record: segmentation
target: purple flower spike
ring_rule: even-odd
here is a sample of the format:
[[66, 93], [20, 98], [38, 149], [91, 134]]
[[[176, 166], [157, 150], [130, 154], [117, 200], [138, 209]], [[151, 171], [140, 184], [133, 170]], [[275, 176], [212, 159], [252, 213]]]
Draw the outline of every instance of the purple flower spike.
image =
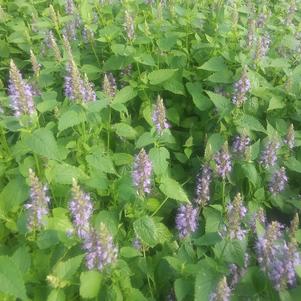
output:
[[225, 179], [232, 169], [232, 164], [230, 155], [226, 146], [225, 144], [222, 149], [218, 152], [216, 154], [214, 158], [216, 165], [216, 170], [219, 176], [220, 176], [224, 179]]
[[293, 149], [295, 146], [295, 133], [293, 124], [290, 124], [286, 137], [284, 140], [284, 141], [287, 145], [290, 148], [288, 149]]
[[277, 158], [277, 151], [280, 147], [280, 144], [276, 141], [270, 141], [267, 145], [262, 153], [261, 157], [260, 162], [265, 169], [272, 167], [276, 164]]
[[103, 90], [106, 95], [111, 98], [114, 98], [116, 94], [117, 88], [116, 82], [114, 77], [112, 73], [107, 73], [104, 75], [103, 84]]
[[206, 206], [208, 203], [210, 199], [210, 186], [212, 179], [212, 171], [209, 166], [205, 164], [197, 177], [196, 192], [196, 196], [195, 203], [196, 203], [202, 207]]
[[163, 100], [158, 94], [157, 102], [154, 109], [152, 117], [152, 120], [156, 128], [158, 134], [161, 135], [165, 129], [167, 129], [170, 127], [166, 119], [166, 112], [165, 107], [163, 101]]
[[141, 150], [138, 155], [136, 155], [133, 167], [132, 177], [134, 186], [136, 187], [138, 195], [143, 196], [147, 193], [151, 193], [151, 182], [152, 168], [152, 164], [147, 154], [144, 149], [141, 149]]
[[73, 179], [72, 191], [72, 195], [73, 199], [69, 202], [69, 209], [71, 213], [73, 221], [73, 224], [75, 228], [77, 235], [80, 239], [85, 239], [89, 236], [90, 228], [90, 219], [92, 215], [93, 211], [93, 206], [89, 194], [82, 192], [75, 179]]
[[236, 136], [233, 142], [232, 148], [233, 152], [240, 155], [244, 155], [246, 151], [249, 146], [251, 141], [249, 137], [245, 135], [239, 135], [241, 136]]
[[246, 100], [246, 95], [247, 93], [250, 89], [251, 88], [250, 81], [247, 76], [247, 73], [245, 69], [241, 77], [234, 85], [234, 94], [232, 98], [232, 102], [238, 107], [240, 107]]
[[134, 21], [132, 16], [130, 15], [129, 11], [126, 10], [125, 13], [125, 19], [124, 28], [127, 35], [128, 40], [130, 40], [130, 41], [134, 39], [135, 35]]
[[193, 207], [190, 203], [186, 205], [181, 205], [178, 210], [178, 212], [176, 216], [176, 227], [179, 232], [179, 236], [181, 239], [186, 237], [188, 236], [197, 230], [198, 222], [198, 209]]
[[32, 88], [22, 77], [20, 72], [13, 61], [11, 59], [10, 65], [10, 69], [9, 76], [10, 74], [8, 90], [11, 102], [11, 106], [14, 111], [16, 117], [25, 114], [32, 115], [36, 112], [33, 97], [34, 93]]
[[32, 169], [29, 169], [30, 196], [30, 202], [25, 205], [25, 207], [28, 211], [28, 227], [29, 231], [37, 230], [41, 229], [44, 225], [44, 218], [48, 215], [49, 211], [49, 207], [50, 199], [47, 195], [47, 186], [42, 184], [37, 177]]
[[269, 184], [269, 191], [274, 195], [275, 195], [283, 191], [288, 181], [288, 177], [287, 177], [285, 168], [281, 166], [280, 170], [276, 171], [273, 175]]
[[211, 295], [209, 300], [212, 301], [230, 301], [231, 294], [231, 290], [228, 285], [227, 282], [226, 277], [223, 277], [219, 282], [217, 286], [216, 291], [213, 293]]

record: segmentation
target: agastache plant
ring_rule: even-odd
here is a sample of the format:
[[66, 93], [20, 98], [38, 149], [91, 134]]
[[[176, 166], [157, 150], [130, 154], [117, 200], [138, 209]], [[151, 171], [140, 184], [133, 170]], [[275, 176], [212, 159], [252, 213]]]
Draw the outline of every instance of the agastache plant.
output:
[[61, 62], [62, 58], [61, 53], [57, 44], [54, 36], [52, 31], [49, 31], [48, 36], [46, 38], [46, 45], [53, 50], [55, 58], [57, 62]]
[[232, 98], [232, 102], [238, 107], [242, 106], [243, 104], [246, 100], [247, 99], [246, 96], [251, 87], [250, 82], [250, 81], [248, 78], [246, 70], [244, 70], [242, 74], [240, 79], [234, 84], [234, 94]]
[[251, 48], [255, 45], [256, 39], [255, 31], [256, 27], [256, 21], [253, 19], [249, 19], [248, 23], [249, 27], [248, 26], [247, 41], [247, 45], [250, 49]]
[[228, 176], [232, 169], [232, 165], [231, 158], [229, 153], [228, 148], [226, 144], [224, 144], [221, 150], [216, 153], [214, 157], [215, 162], [216, 166], [216, 171], [219, 176], [222, 177], [223, 180]]
[[278, 141], [274, 140], [270, 141], [269, 141], [262, 153], [261, 155], [260, 162], [262, 166], [266, 169], [272, 167], [276, 164], [277, 160], [277, 152], [280, 147], [280, 145]]
[[136, 155], [134, 162], [132, 175], [133, 183], [139, 196], [143, 196], [151, 192], [151, 182], [152, 168], [152, 164], [147, 154], [143, 148], [142, 148], [138, 155]]
[[72, 199], [69, 203], [69, 209], [71, 213], [72, 218], [74, 227], [77, 235], [80, 239], [85, 239], [89, 238], [91, 228], [90, 223], [90, 219], [92, 215], [93, 211], [93, 205], [89, 194], [82, 191], [77, 183], [77, 181], [73, 178], [72, 191]]
[[295, 146], [295, 133], [293, 124], [290, 124], [286, 137], [284, 140], [285, 144], [287, 145], [289, 149], [293, 149]]
[[236, 136], [233, 142], [232, 147], [232, 151], [237, 154], [242, 155], [244, 155], [245, 154], [247, 149], [249, 146], [251, 141], [249, 137], [243, 134], [243, 135]]
[[287, 177], [285, 168], [283, 167], [282, 167], [274, 173], [269, 183], [269, 190], [273, 195], [277, 195], [278, 194], [284, 190], [286, 185], [288, 181], [288, 177]]
[[158, 95], [156, 104], [153, 111], [152, 120], [156, 128], [158, 134], [161, 135], [165, 129], [167, 129], [170, 127], [166, 119], [166, 112], [163, 100], [160, 96], [161, 95]]
[[267, 53], [269, 49], [271, 41], [269, 35], [267, 34], [260, 36], [257, 41], [257, 46], [255, 56], [255, 60], [257, 61], [264, 57]]
[[86, 265], [89, 270], [94, 269], [101, 271], [107, 266], [111, 265], [117, 260], [118, 250], [114, 243], [112, 235], [109, 232], [104, 224], [100, 223], [99, 231], [94, 228], [89, 231], [86, 236], [84, 242], [84, 248], [86, 252]]
[[106, 73], [104, 76], [103, 82], [103, 86], [102, 87], [105, 94], [112, 99], [113, 98], [115, 97], [117, 89], [116, 81], [112, 73]]
[[197, 177], [196, 184], [196, 194], [195, 203], [198, 204], [201, 208], [206, 206], [208, 203], [210, 199], [210, 186], [212, 179], [212, 171], [208, 164], [204, 164], [202, 168]]
[[124, 28], [127, 35], [128, 40], [132, 41], [134, 39], [135, 35], [134, 21], [132, 16], [131, 15], [128, 10], [125, 10], [125, 19]]
[[15, 64], [12, 59], [10, 62], [9, 81], [8, 90], [12, 108], [14, 112], [17, 117], [24, 114], [32, 115], [36, 112], [35, 105], [33, 98], [34, 93], [31, 85], [30, 85], [23, 79], [21, 73]]
[[178, 231], [180, 239], [181, 238], [182, 239], [189, 236], [197, 230], [198, 224], [198, 209], [193, 207], [190, 203], [186, 205], [181, 205], [178, 209], [176, 217], [176, 227]]
[[227, 216], [227, 232], [231, 240], [232, 239], [236, 239], [240, 240], [244, 239], [245, 236], [247, 232], [246, 230], [242, 229], [242, 221], [245, 216], [246, 216], [247, 210], [245, 206], [243, 204], [242, 198], [240, 193], [237, 193], [237, 194], [234, 198], [233, 202], [228, 204], [226, 218]]
[[218, 283], [215, 291], [210, 296], [209, 301], [230, 301], [231, 294], [231, 290], [228, 285], [226, 277], [223, 277]]
[[49, 207], [50, 199], [47, 193], [48, 189], [47, 186], [42, 184], [32, 169], [29, 169], [29, 173], [30, 195], [30, 202], [24, 205], [28, 212], [28, 221], [27, 226], [29, 231], [39, 230], [43, 227], [45, 222], [45, 218], [49, 212]]

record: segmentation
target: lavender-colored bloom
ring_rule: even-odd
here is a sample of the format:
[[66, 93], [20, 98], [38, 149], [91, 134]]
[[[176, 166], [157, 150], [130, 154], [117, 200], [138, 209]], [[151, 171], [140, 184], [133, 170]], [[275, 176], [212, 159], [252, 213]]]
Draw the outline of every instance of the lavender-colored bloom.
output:
[[247, 76], [247, 72], [245, 71], [244, 71], [241, 77], [234, 85], [234, 94], [232, 98], [232, 103], [239, 107], [240, 106], [246, 101], [246, 95], [247, 93], [250, 89], [251, 88], [250, 81]]
[[86, 239], [90, 234], [90, 219], [92, 215], [93, 211], [93, 207], [90, 196], [86, 193], [81, 190], [77, 183], [75, 179], [73, 179], [72, 192], [72, 199], [69, 204], [69, 209], [71, 213], [73, 221], [73, 224], [75, 228], [77, 235], [80, 239]]
[[239, 135], [241, 136], [236, 136], [233, 142], [232, 148], [233, 152], [241, 155], [245, 154], [246, 151], [249, 146], [251, 141], [249, 137], [245, 135]]
[[152, 116], [152, 120], [156, 128], [158, 134], [161, 135], [165, 129], [167, 129], [170, 127], [166, 119], [166, 112], [163, 100], [160, 96], [161, 95], [158, 95], [157, 100], [157, 102], [154, 108], [153, 114]]
[[133, 241], [132, 246], [133, 244], [133, 246], [136, 250], [141, 251], [142, 247], [142, 244], [140, 239], [136, 237]]
[[256, 21], [254, 19], [250, 19], [248, 23], [249, 23], [249, 25], [247, 37], [247, 45], [250, 49], [251, 48], [255, 45], [256, 39], [255, 31], [256, 27]]
[[275, 195], [283, 191], [288, 181], [288, 177], [287, 177], [285, 168], [283, 167], [282, 166], [279, 170], [274, 173], [270, 181], [269, 186], [269, 191], [274, 195]]
[[289, 149], [293, 149], [295, 146], [295, 133], [293, 124], [290, 124], [286, 137], [284, 140], [284, 142], [288, 145]]
[[210, 186], [212, 179], [212, 171], [209, 165], [205, 164], [204, 165], [197, 177], [196, 190], [196, 194], [195, 203], [196, 203], [202, 207], [206, 206], [208, 203], [210, 199]]
[[45, 46], [53, 50], [55, 58], [57, 62], [60, 62], [62, 59], [61, 53], [57, 44], [54, 36], [52, 31], [49, 31], [48, 34], [45, 39]]
[[90, 29], [87, 27], [85, 25], [82, 31], [82, 35], [84, 43], [90, 43], [88, 42], [93, 41], [94, 37], [94, 32]]
[[117, 260], [118, 250], [113, 241], [113, 238], [103, 223], [101, 223], [99, 231], [92, 229], [88, 232], [84, 242], [84, 248], [86, 252], [86, 265], [89, 270], [93, 269], [97, 269], [101, 271], [107, 266], [113, 264]]
[[242, 221], [242, 220], [245, 216], [247, 212], [246, 208], [243, 204], [242, 199], [240, 193], [238, 193], [235, 197], [232, 203], [229, 203], [227, 207], [227, 232], [231, 240], [232, 239], [236, 239], [240, 240], [244, 239], [245, 236], [247, 232], [246, 230], [242, 229], [241, 225]]
[[257, 43], [257, 47], [255, 56], [255, 60], [257, 61], [264, 57], [267, 53], [269, 49], [271, 41], [269, 35], [267, 34], [260, 37], [259, 38]]
[[71, 42], [71, 40], [75, 41], [77, 38], [77, 31], [76, 22], [73, 20], [71, 20], [65, 25], [62, 31], [63, 35], [65, 35]]
[[107, 73], [104, 75], [103, 84], [103, 90], [106, 95], [111, 98], [114, 98], [116, 94], [117, 88], [116, 82], [114, 77], [112, 73]]
[[216, 170], [219, 176], [220, 176], [224, 179], [225, 179], [227, 175], [231, 172], [232, 168], [232, 164], [230, 155], [226, 146], [224, 145], [222, 149], [218, 152], [216, 154], [214, 158], [216, 165]]
[[135, 31], [133, 18], [130, 13], [126, 10], [125, 11], [125, 19], [124, 28], [128, 38], [130, 41], [134, 39], [135, 35]]
[[22, 76], [20, 72], [13, 61], [11, 59], [10, 66], [10, 70], [9, 75], [10, 75], [8, 88], [9, 92], [9, 96], [11, 101], [11, 106], [15, 113], [17, 117], [23, 114], [27, 114], [31, 115], [36, 112], [33, 97], [34, 94], [31, 86], [23, 80]]
[[41, 229], [44, 225], [44, 218], [48, 215], [49, 211], [49, 207], [50, 199], [47, 195], [47, 186], [42, 184], [37, 177], [32, 169], [29, 169], [29, 173], [30, 195], [30, 202], [25, 205], [25, 208], [28, 209], [28, 222], [27, 226], [30, 231], [37, 230]]
[[265, 169], [272, 167], [276, 164], [277, 158], [277, 152], [280, 147], [280, 144], [276, 141], [270, 141], [266, 146], [261, 155], [261, 157], [260, 162]]
[[150, 193], [151, 189], [152, 164], [147, 154], [143, 148], [142, 148], [138, 155], [136, 155], [133, 167], [132, 177], [134, 186], [136, 187], [138, 195], [142, 196], [146, 193]]
[[263, 28], [267, 19], [267, 15], [263, 13], [261, 13], [258, 18], [257, 21], [257, 27], [259, 28]]
[[235, 286], [245, 274], [248, 266], [250, 257], [248, 253], [245, 253], [244, 259], [244, 263], [243, 267], [241, 267], [235, 264], [230, 264], [229, 267], [230, 280], [229, 285], [232, 288], [236, 287]]
[[266, 216], [264, 211], [263, 208], [260, 207], [253, 215], [250, 221], [250, 226], [254, 234], [255, 233], [256, 235], [256, 223], [260, 223], [264, 228], [266, 224]]
[[193, 207], [190, 203], [186, 205], [181, 205], [178, 209], [178, 211], [176, 217], [176, 227], [179, 233], [179, 237], [182, 239], [188, 236], [197, 230], [198, 224], [198, 209]]
[[73, 14], [75, 9], [75, 5], [73, 1], [74, 0], [66, 0], [65, 3], [65, 11], [67, 15], [71, 15]]
[[210, 295], [210, 301], [230, 301], [231, 291], [227, 283], [226, 277], [223, 277], [218, 283], [217, 287], [215, 292]]

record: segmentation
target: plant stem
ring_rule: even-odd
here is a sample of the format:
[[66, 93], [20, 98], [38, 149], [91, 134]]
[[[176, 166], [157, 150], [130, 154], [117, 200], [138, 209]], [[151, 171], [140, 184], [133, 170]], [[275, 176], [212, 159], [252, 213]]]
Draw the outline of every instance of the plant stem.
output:
[[225, 180], [223, 180], [222, 187], [222, 201], [223, 209], [224, 215], [226, 211], [225, 196], [225, 184], [226, 186]]
[[[154, 299], [154, 298], [151, 285], [150, 280], [150, 278], [148, 272], [148, 268], [146, 273], [148, 285], [152, 299]], [[143, 247], [143, 256], [145, 260], [146, 264], [146, 268], [147, 268], [147, 264], [145, 252], [145, 250]]]
[[109, 116], [107, 134], [107, 151], [109, 154], [110, 148], [110, 140], [111, 124], [111, 107], [109, 107]]
[[151, 216], [153, 216], [161, 209], [168, 199], [168, 198], [167, 196], [164, 200], [159, 206], [153, 213]]

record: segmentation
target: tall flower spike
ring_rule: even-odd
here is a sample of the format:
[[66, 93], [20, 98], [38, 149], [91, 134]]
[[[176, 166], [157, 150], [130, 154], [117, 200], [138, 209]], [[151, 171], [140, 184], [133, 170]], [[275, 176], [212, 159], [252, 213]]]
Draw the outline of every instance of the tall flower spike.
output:
[[258, 223], [262, 226], [265, 227], [266, 223], [266, 216], [264, 211], [262, 207], [260, 207], [253, 215], [251, 220], [250, 222], [250, 226], [253, 232], [256, 234], [256, 223]]
[[204, 164], [200, 172], [197, 177], [196, 190], [196, 194], [195, 203], [197, 203], [201, 208], [206, 206], [208, 203], [210, 199], [210, 186], [212, 179], [212, 171], [208, 164]]
[[182, 239], [190, 235], [196, 231], [198, 226], [198, 209], [193, 207], [190, 203], [186, 205], [181, 205], [178, 209], [178, 211], [176, 217], [176, 227], [179, 233], [179, 237]]
[[295, 133], [293, 124], [290, 124], [286, 137], [284, 140], [284, 142], [288, 145], [289, 149], [293, 149], [295, 146]]
[[260, 162], [265, 169], [272, 167], [276, 164], [277, 158], [277, 152], [280, 147], [280, 145], [277, 141], [273, 140], [275, 141], [270, 141], [266, 146], [261, 155], [261, 157]]
[[243, 204], [242, 199], [240, 193], [238, 193], [235, 197], [232, 203], [229, 203], [227, 207], [227, 231], [230, 238], [231, 239], [236, 239], [240, 240], [244, 239], [245, 236], [247, 232], [246, 230], [242, 229], [241, 225], [242, 221], [242, 220], [245, 216], [247, 212], [246, 208]]
[[111, 98], [111, 99], [115, 97], [117, 89], [116, 82], [114, 77], [112, 73], [107, 73], [104, 75], [103, 84], [103, 90], [106, 95]]
[[246, 100], [246, 95], [250, 89], [251, 88], [250, 81], [248, 78], [246, 70], [244, 70], [241, 77], [234, 85], [234, 94], [232, 98], [232, 102], [238, 107], [240, 107]]
[[283, 167], [280, 168], [280, 169], [273, 174], [269, 184], [269, 191], [274, 195], [275, 195], [283, 191], [288, 181], [288, 177], [287, 177], [285, 168]]
[[229, 265], [230, 279], [229, 286], [232, 288], [236, 287], [235, 286], [240, 280], [243, 277], [247, 270], [247, 268], [249, 264], [250, 257], [248, 253], [245, 253], [244, 259], [244, 263], [243, 267], [241, 267], [235, 264], [231, 264]]
[[256, 39], [255, 33], [256, 25], [256, 21], [253, 19], [249, 19], [248, 23], [249, 25], [247, 37], [247, 45], [250, 49], [251, 48], [255, 45]]
[[32, 70], [33, 70], [35, 76], [38, 77], [39, 77], [40, 70], [40, 66], [41, 66], [38, 62], [36, 57], [32, 50], [30, 50], [30, 58], [32, 66]]
[[47, 44], [49, 44], [49, 47], [53, 50], [55, 58], [57, 62], [60, 62], [62, 59], [60, 51], [53, 34], [52, 31], [50, 31], [47, 39], [48, 40]]
[[241, 136], [236, 136], [233, 142], [232, 148], [233, 152], [242, 155], [244, 155], [246, 151], [249, 146], [251, 141], [249, 137], [245, 135], [239, 135]]
[[121, 81], [121, 87], [124, 87], [126, 83], [126, 82], [125, 78], [126, 79], [130, 77], [132, 73], [132, 66], [131, 64], [127, 65], [123, 70], [122, 69], [120, 73]]
[[136, 155], [133, 167], [133, 174], [132, 172], [133, 183], [137, 190], [138, 195], [142, 196], [146, 193], [150, 193], [151, 189], [152, 164], [147, 154], [143, 148], [142, 148], [138, 155]]
[[295, 241], [297, 230], [298, 232], [299, 224], [299, 218], [298, 213], [296, 213], [292, 221], [291, 221], [289, 234], [290, 238], [291, 241]]
[[267, 53], [269, 49], [271, 41], [269, 35], [267, 34], [264, 35], [258, 38], [257, 42], [257, 46], [255, 56], [255, 60], [257, 61], [264, 57]]
[[19, 116], [23, 114], [27, 114], [31, 115], [36, 112], [33, 97], [33, 90], [31, 86], [23, 80], [22, 76], [20, 72], [13, 61], [12, 59], [10, 62], [10, 69], [9, 76], [10, 74], [8, 90], [11, 102], [11, 106], [14, 111], [16, 116]]
[[30, 231], [37, 230], [41, 229], [44, 225], [44, 218], [48, 215], [49, 211], [49, 207], [50, 199], [47, 195], [47, 186], [42, 184], [37, 177], [32, 169], [29, 169], [29, 173], [30, 195], [30, 202], [25, 205], [25, 207], [28, 211], [28, 222], [27, 226]]
[[212, 293], [209, 300], [212, 301], [230, 301], [231, 291], [227, 283], [226, 277], [223, 277], [218, 283], [216, 290], [214, 293]]
[[107, 266], [114, 263], [117, 258], [118, 250], [113, 241], [113, 237], [102, 222], [99, 230], [93, 229], [89, 232], [84, 242], [84, 248], [86, 251], [86, 265], [89, 270], [93, 269], [97, 269], [101, 271]]
[[72, 190], [72, 199], [69, 204], [69, 209], [71, 213], [75, 230], [77, 235], [81, 239], [87, 239], [90, 234], [90, 219], [92, 215], [93, 211], [93, 206], [89, 195], [81, 190], [77, 183], [75, 179], [73, 179]]
[[152, 120], [156, 128], [158, 134], [161, 135], [165, 129], [167, 129], [170, 127], [166, 119], [166, 112], [163, 100], [160, 96], [161, 95], [158, 95], [157, 100], [157, 102], [154, 108], [153, 114], [152, 116]]
[[128, 38], [130, 41], [134, 39], [135, 35], [134, 23], [133, 18], [127, 9], [125, 12], [125, 19], [124, 28]]
[[218, 152], [216, 154], [214, 158], [216, 165], [216, 170], [219, 176], [220, 176], [224, 179], [225, 179], [232, 169], [232, 164], [230, 155], [228, 149], [227, 145], [225, 144], [222, 149]]

